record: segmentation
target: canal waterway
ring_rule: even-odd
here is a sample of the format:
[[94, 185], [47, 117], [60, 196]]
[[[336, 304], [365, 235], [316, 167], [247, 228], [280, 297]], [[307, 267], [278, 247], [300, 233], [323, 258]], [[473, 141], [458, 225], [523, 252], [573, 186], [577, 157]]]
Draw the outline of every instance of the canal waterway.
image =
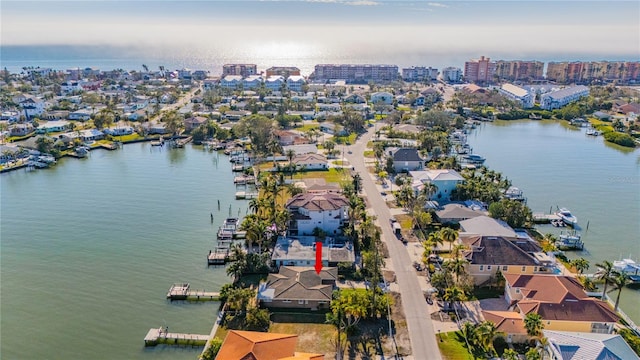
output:
[[0, 175], [1, 203], [0, 321], [2, 337], [0, 353], [6, 359], [48, 358], [65, 359], [195, 359], [202, 348], [161, 346], [145, 349], [143, 339], [150, 327], [169, 326], [169, 331], [208, 334], [217, 314], [218, 302], [199, 303], [170, 302], [164, 297], [173, 282], [190, 282], [193, 288], [216, 291], [229, 280], [223, 267], [206, 267], [206, 255], [214, 244], [216, 231], [231, 210], [234, 216], [246, 214], [248, 201], [236, 201], [231, 166], [226, 156], [188, 145], [185, 149], [168, 150], [141, 143], [126, 145], [118, 151], [94, 150], [87, 159], [63, 159], [54, 168], [30, 172], [20, 170]]
[[[468, 140], [474, 152], [486, 158], [485, 166], [500, 172], [512, 181], [513, 185], [523, 190], [532, 211], [548, 213], [558, 207], [566, 207], [577, 217], [585, 246], [584, 251], [566, 252], [569, 258], [585, 257], [591, 265], [586, 274], [597, 271], [595, 264], [607, 260], [611, 261], [630, 257], [636, 261], [640, 260], [640, 151], [620, 147], [606, 143], [602, 137], [585, 136], [585, 129], [574, 128], [560, 122], [550, 121], [497, 121], [492, 123], [484, 123], [470, 133]], [[625, 288], [621, 296], [621, 307], [636, 323], [640, 323], [640, 290]], [[561, 230], [548, 225], [538, 226], [539, 232], [559, 234]], [[609, 293], [614, 299], [616, 293]]]

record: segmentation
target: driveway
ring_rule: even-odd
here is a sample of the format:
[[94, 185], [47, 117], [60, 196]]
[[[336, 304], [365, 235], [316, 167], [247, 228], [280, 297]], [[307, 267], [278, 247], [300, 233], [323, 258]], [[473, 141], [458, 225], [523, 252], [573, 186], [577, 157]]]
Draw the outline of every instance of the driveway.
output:
[[390, 225], [391, 214], [382, 196], [376, 186], [373, 177], [366, 168], [363, 155], [367, 143], [373, 136], [376, 128], [370, 128], [368, 132], [360, 137], [356, 143], [347, 147], [348, 152], [344, 155], [354, 168], [362, 176], [362, 184], [370, 205], [374, 210], [378, 218], [383, 234], [382, 238], [387, 246], [401, 297], [411, 342], [413, 359], [429, 359], [440, 360], [441, 356], [437, 344], [433, 325], [430, 317], [428, 304], [426, 302], [416, 271], [412, 266], [413, 262], [404, 244], [396, 240]]

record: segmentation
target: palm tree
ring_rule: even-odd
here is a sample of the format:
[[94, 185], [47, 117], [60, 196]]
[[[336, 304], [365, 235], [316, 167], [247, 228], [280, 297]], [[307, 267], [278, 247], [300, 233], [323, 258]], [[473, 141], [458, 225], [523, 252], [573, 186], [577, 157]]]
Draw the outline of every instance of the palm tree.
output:
[[596, 273], [596, 279], [604, 281], [604, 287], [602, 295], [602, 300], [606, 296], [607, 288], [609, 283], [611, 279], [611, 276], [614, 271], [613, 264], [609, 261], [606, 260], [600, 264], [596, 264], [596, 266], [601, 269]]
[[498, 331], [494, 323], [490, 321], [484, 321], [475, 329], [478, 333], [477, 337], [479, 340], [481, 345], [485, 352], [492, 356], [495, 352], [495, 349], [493, 343], [495, 337], [503, 335], [503, 332]]
[[614, 307], [614, 311], [618, 312], [617, 311], [619, 303], [621, 292], [623, 288], [631, 282], [627, 273], [614, 271], [610, 280], [615, 290], [618, 290]]
[[439, 231], [432, 231], [428, 236], [427, 241], [434, 245], [433, 246], [434, 250], [436, 248], [438, 244], [442, 245], [444, 241], [441, 235], [441, 232]]
[[465, 259], [458, 258], [448, 261], [448, 266], [451, 270], [456, 276], [456, 282], [458, 282], [461, 274], [465, 272], [466, 271], [466, 267], [465, 266], [467, 262]]
[[537, 313], [532, 312], [527, 314], [524, 320], [524, 325], [528, 335], [533, 337], [537, 337], [541, 335], [544, 325], [542, 321], [542, 317]]
[[571, 260], [571, 265], [576, 268], [576, 269], [580, 275], [582, 275], [584, 271], [588, 269], [589, 267], [589, 261], [583, 258], [579, 258], [572, 261]]
[[453, 241], [454, 243], [458, 237], [458, 235], [457, 231], [451, 228], [446, 227], [440, 230], [441, 234], [443, 240], [450, 243], [450, 253], [453, 245]]
[[291, 172], [291, 176], [293, 176], [293, 171], [294, 173], [292, 166], [292, 161], [296, 154], [295, 150], [291, 149], [287, 149], [289, 150], [286, 150], [286, 155], [289, 160], [289, 167]]
[[443, 296], [443, 299], [451, 304], [455, 312], [456, 307], [457, 306], [455, 306], [458, 301], [463, 301], [467, 298], [466, 297], [462, 289], [456, 286], [452, 286], [447, 288]]

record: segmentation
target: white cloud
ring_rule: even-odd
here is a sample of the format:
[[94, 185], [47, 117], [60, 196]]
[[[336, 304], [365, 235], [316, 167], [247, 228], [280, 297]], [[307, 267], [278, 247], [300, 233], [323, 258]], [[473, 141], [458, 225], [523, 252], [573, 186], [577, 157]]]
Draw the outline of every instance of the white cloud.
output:
[[450, 6], [441, 3], [431, 2], [430, 1], [427, 5], [432, 7], [447, 8]]

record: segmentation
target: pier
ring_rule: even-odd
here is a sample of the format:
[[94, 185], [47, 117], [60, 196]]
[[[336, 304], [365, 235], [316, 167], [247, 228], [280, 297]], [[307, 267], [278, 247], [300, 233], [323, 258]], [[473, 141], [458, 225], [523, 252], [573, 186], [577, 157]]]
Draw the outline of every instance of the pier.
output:
[[223, 265], [228, 261], [229, 255], [229, 249], [227, 248], [216, 248], [214, 251], [210, 250], [208, 255], [207, 257], [207, 261], [208, 265]]
[[234, 177], [234, 184], [244, 185], [249, 184], [255, 184], [256, 179], [254, 176], [244, 175], [242, 176], [238, 176]]
[[194, 346], [203, 346], [209, 341], [210, 335], [182, 333], [176, 333], [168, 332], [165, 328], [162, 327], [158, 328], [154, 328], [150, 329], [144, 339], [145, 346], [154, 346], [160, 344], [191, 345]]
[[256, 192], [239, 191], [235, 193], [235, 198], [238, 199], [251, 199], [256, 198], [258, 197], [258, 193]]
[[533, 213], [532, 215], [534, 224], [535, 223], [542, 224], [546, 223], [550, 223], [553, 221], [562, 221], [562, 220], [558, 215], [552, 214], [537, 213]]
[[192, 300], [198, 301], [207, 300], [218, 301], [220, 296], [219, 292], [208, 292], [204, 290], [190, 290], [190, 284], [186, 283], [177, 283], [172, 285], [167, 294], [167, 299], [174, 300]]

